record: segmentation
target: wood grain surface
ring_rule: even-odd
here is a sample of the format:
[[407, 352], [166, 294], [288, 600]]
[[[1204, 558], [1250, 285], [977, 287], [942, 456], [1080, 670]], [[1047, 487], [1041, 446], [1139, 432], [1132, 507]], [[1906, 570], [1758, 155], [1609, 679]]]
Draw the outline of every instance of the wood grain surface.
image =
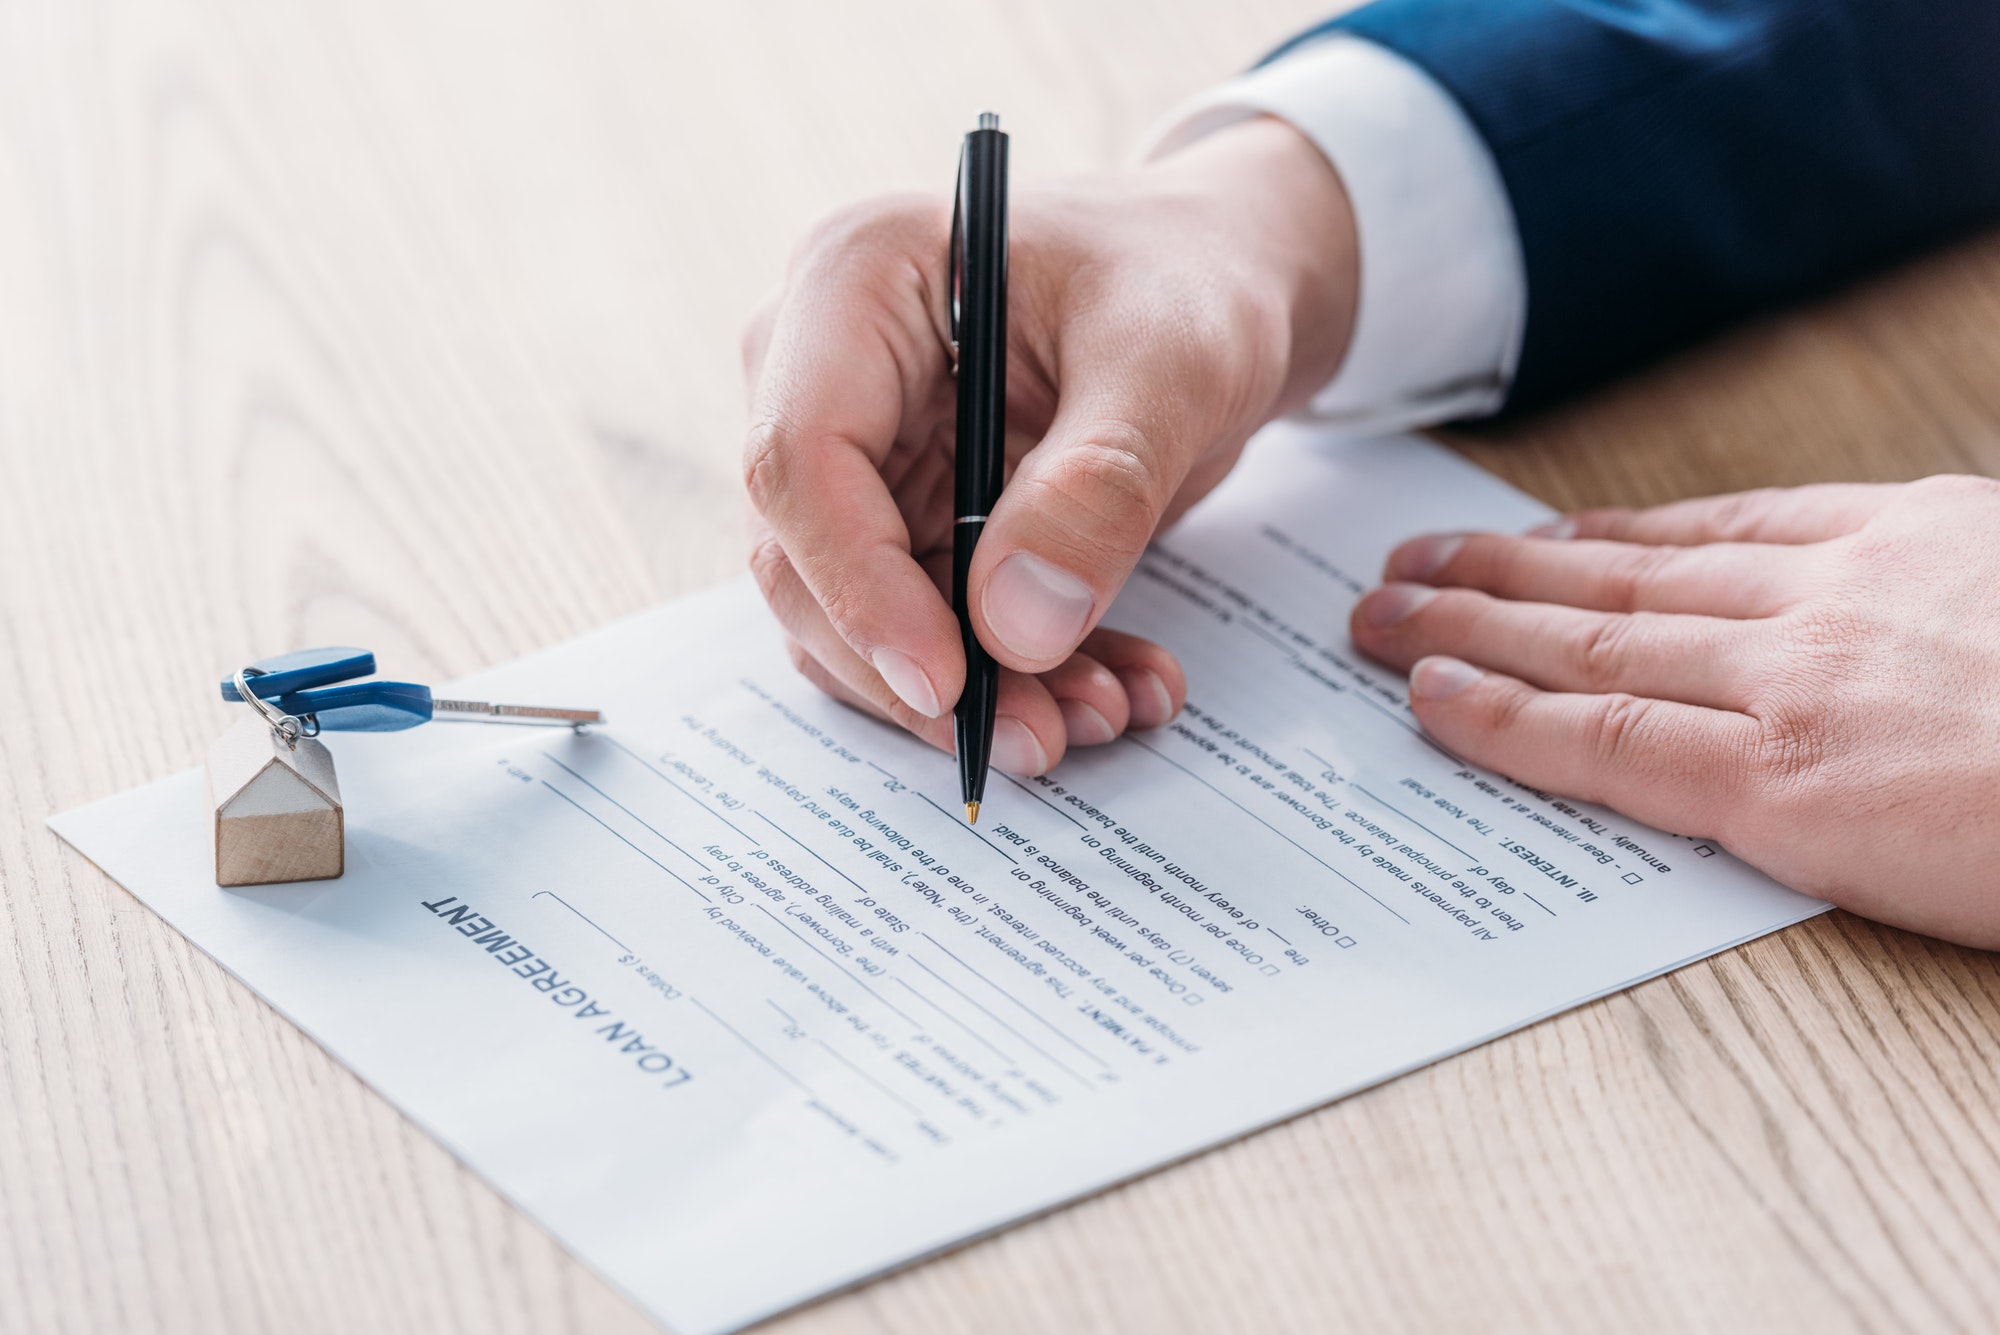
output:
[[[942, 188], [970, 110], [1005, 108], [1021, 180], [1118, 163], [1162, 111], [1318, 15], [1315, 0], [744, 0], [740, 4], [626, 0], [0, 0], [0, 1331], [645, 1332], [643, 1316], [283, 1020], [45, 830], [47, 814], [194, 765], [231, 717], [212, 687], [224, 667], [303, 643], [363, 643], [415, 680], [442, 679], [514, 657], [739, 569], [737, 328], [779, 275], [791, 238], [827, 207], [879, 188]], [[2000, 986], [1993, 959], [1835, 914], [1580, 1010], [774, 1323], [786, 1335], [984, 1332], [1991, 1330], [2000, 1317]], [[1726, 338], [1567, 409], [1455, 442], [1480, 463], [1556, 504], [1642, 502], [1765, 483], [2000, 470], [2000, 237], [1984, 238]]]

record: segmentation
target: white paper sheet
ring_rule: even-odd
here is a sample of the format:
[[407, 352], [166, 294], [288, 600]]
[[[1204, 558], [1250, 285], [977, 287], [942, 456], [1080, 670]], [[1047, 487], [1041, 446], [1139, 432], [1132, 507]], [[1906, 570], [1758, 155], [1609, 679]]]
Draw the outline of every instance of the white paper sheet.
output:
[[1191, 678], [1191, 707], [1173, 726], [1072, 755], [1044, 782], [993, 778], [977, 831], [962, 824], [950, 759], [819, 696], [792, 672], [753, 588], [739, 581], [466, 681], [463, 695], [605, 708], [612, 724], [594, 735], [470, 726], [331, 738], [347, 800], [348, 872], [340, 881], [224, 892], [214, 885], [200, 773], [189, 772], [54, 819], [56, 830], [304, 1029], [644, 1307], [685, 1335], [731, 1329], [1821, 911], [1706, 844], [1542, 795], [1461, 764], [1419, 735], [1398, 677], [1356, 657], [1343, 626], [1392, 542], [1415, 531], [1533, 524], [1543, 508], [1434, 446], [1413, 438], [1337, 446], [1284, 427], [1264, 434], [1230, 482], [1151, 552], [1108, 619], [1179, 651]]

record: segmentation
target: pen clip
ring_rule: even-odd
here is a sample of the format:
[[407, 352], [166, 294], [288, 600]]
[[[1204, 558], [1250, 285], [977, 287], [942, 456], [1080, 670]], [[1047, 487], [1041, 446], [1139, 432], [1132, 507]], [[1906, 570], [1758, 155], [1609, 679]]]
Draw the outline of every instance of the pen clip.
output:
[[962, 141], [960, 161], [955, 185], [954, 200], [948, 256], [948, 346], [953, 375], [957, 373], [960, 350], [961, 293], [963, 277], [962, 253], [964, 242], [963, 209], [968, 154], [966, 143]]

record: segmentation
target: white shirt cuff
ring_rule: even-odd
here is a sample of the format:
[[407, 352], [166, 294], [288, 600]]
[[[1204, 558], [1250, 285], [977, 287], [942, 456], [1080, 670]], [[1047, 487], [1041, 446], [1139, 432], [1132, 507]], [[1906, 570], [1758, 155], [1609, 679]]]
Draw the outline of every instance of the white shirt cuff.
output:
[[1144, 157], [1160, 157], [1229, 124], [1267, 113], [1288, 121], [1320, 147], [1341, 178], [1354, 213], [1359, 245], [1359, 288], [1354, 331], [1342, 364], [1331, 381], [1313, 396], [1307, 415], [1359, 434], [1383, 434], [1498, 410], [1517, 365], [1527, 308], [1526, 276], [1510, 201], [1488, 148], [1453, 97], [1424, 70], [1374, 42], [1338, 33], [1210, 90], [1180, 107], [1152, 137]]

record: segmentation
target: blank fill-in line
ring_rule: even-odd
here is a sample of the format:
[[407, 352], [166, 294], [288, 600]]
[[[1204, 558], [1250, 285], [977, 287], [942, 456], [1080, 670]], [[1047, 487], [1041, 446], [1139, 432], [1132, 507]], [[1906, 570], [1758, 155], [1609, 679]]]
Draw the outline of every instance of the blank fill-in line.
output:
[[686, 796], [705, 812], [717, 819], [754, 845], [761, 846], [760, 841], [740, 828], [655, 766], [614, 738], [605, 733], [600, 732], [591, 735], [598, 736]]
[[1559, 916], [1544, 903], [1524, 890], [1520, 891], [1526, 898], [1551, 916]]
[[921, 934], [942, 952], [1039, 1023], [1086, 1058], [1108, 1069], [1111, 1065], [1108, 1061], [1084, 1047], [1011, 993], [925, 932]]
[[658, 828], [638, 815], [598, 786], [552, 755], [544, 752], [544, 757], [613, 805], [698, 866], [707, 866], [701, 859], [695, 856]]
[[531, 899], [546, 896], [552, 898], [602, 935], [629, 953], [633, 953], [630, 947], [612, 935], [592, 919], [553, 891], [543, 890], [531, 895]]
[[610, 833], [706, 902], [713, 902], [709, 897], [649, 854], [560, 789], [544, 780], [539, 780], [543, 786]]
[[1239, 618], [1239, 624], [1243, 625], [1289, 656], [1292, 660], [1297, 661], [1300, 655], [1297, 647], [1287, 643], [1249, 618]]
[[1090, 829], [1084, 823], [1012, 776], [1001, 772], [1002, 778], [1080, 829]]
[[837, 876], [846, 881], [859, 893], [865, 896], [867, 892], [859, 883], [836, 867], [809, 846], [760, 812], [753, 811], [753, 815], [762, 820]]
[[820, 1099], [815, 1091], [717, 1014], [690, 994], [688, 1000], [779, 1074], [815, 1100]]
[[1473, 865], [1480, 865], [1481, 859], [1446, 838], [1415, 817], [1356, 783], [1349, 785], [1381, 806], [1421, 829], [1470, 860]]
[[992, 1011], [913, 956], [906, 956], [911, 962], [987, 1016], [1055, 1067], [1095, 1092], [1098, 1086], [1066, 1065], [1043, 1049]]
[[857, 1075], [866, 1080], [887, 1097], [899, 1103], [913, 1115], [922, 1118], [924, 1115], [918, 1107], [890, 1089], [879, 1080], [862, 1069], [821, 1039], [814, 1037], [813, 1041]]
[[1011, 1068], [1018, 1068], [1019, 1062], [993, 1045], [988, 1040], [957, 1017], [901, 978], [891, 978], [910, 993], [1003, 1061]]
[[1325, 769], [1334, 773], [1338, 782], [1346, 782], [1346, 780], [1338, 778], [1339, 768], [1324, 757], [1309, 748], [1302, 747], [1303, 752], [1320, 763]]
[[854, 977], [817, 946], [762, 905], [751, 901], [752, 905], [826, 961], [843, 977], [854, 983], [913, 1027], [921, 1027], [914, 1019], [875, 992], [868, 984]]
[[979, 834], [976, 829], [964, 822], [959, 815], [950, 812], [923, 794], [910, 790], [916, 796], [944, 816], [954, 827], [971, 835], [989, 849], [1013, 864], [1018, 865], [1017, 860]]
[[1355, 881], [1270, 824], [1202, 777], [1157, 749], [1144, 743], [1128, 733], [1124, 739], [1156, 756], [1207, 788], [1303, 854], [1350, 885], [1391, 915], [1408, 926], [1409, 920]]

